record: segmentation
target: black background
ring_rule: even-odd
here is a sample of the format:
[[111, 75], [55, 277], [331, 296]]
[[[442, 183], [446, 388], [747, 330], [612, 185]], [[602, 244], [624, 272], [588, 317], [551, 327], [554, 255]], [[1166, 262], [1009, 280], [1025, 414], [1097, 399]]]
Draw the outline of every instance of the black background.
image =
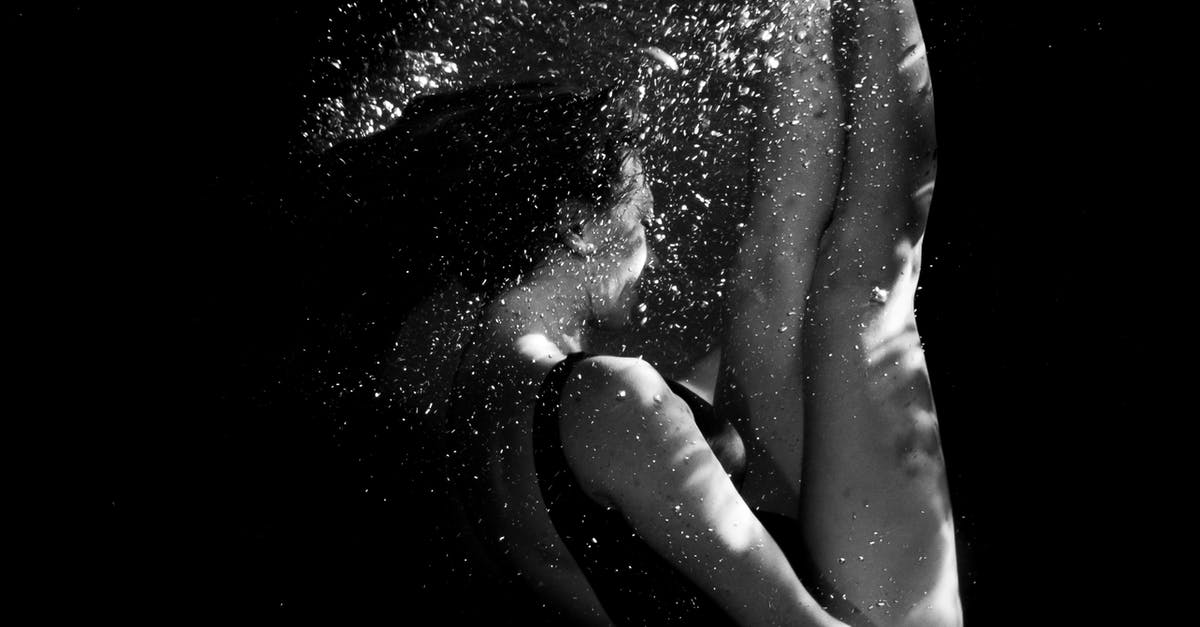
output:
[[[211, 609], [386, 611], [409, 617], [417, 608], [446, 609], [447, 599], [424, 594], [409, 555], [421, 539], [406, 536], [403, 521], [417, 513], [361, 493], [355, 462], [334, 446], [326, 425], [254, 402], [266, 361], [295, 341], [277, 320], [294, 314], [286, 267], [273, 257], [269, 219], [239, 200], [288, 159], [288, 144], [304, 112], [305, 69], [333, 2], [298, 11], [284, 2], [209, 4], [118, 12], [85, 5], [54, 11], [19, 8], [13, 26], [21, 51], [19, 114], [10, 117], [22, 153], [12, 173], [32, 200], [21, 218], [51, 229], [52, 250], [35, 259], [62, 276], [53, 290], [70, 294], [52, 322], [66, 341], [48, 363], [64, 394], [85, 400], [86, 469], [67, 478], [91, 495], [89, 516], [67, 520], [63, 534], [78, 544], [63, 568], [44, 572], [60, 604], [121, 612], [182, 614]], [[1130, 501], [1143, 450], [1136, 425], [1146, 411], [1149, 312], [1161, 294], [1150, 278], [1158, 253], [1147, 216], [1163, 177], [1155, 88], [1141, 53], [1151, 40], [1133, 14], [1091, 2], [1055, 2], [1041, 6], [933, 1], [919, 3], [937, 95], [940, 171], [918, 308], [936, 392], [958, 529], [963, 596], [969, 625], [1022, 624], [1135, 612], [1112, 593], [1137, 578], [1109, 580], [1139, 560]]]

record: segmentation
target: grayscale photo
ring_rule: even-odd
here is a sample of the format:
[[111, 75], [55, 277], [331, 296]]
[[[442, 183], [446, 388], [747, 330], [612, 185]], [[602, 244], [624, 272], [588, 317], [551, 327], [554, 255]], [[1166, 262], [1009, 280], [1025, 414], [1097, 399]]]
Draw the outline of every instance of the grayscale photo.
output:
[[1137, 219], [1147, 181], [1159, 176], [1154, 112], [1126, 14], [1092, 2], [1033, 7], [933, 0], [612, 0], [341, 0], [311, 3], [224, 3], [139, 9], [84, 5], [15, 11], [30, 49], [46, 50], [28, 94], [87, 93], [91, 107], [54, 97], [65, 126], [29, 129], [28, 154], [57, 154], [36, 189], [72, 206], [78, 288], [98, 337], [95, 412], [116, 415], [90, 425], [87, 479], [99, 517], [82, 532], [69, 579], [48, 573], [54, 595], [98, 616], [323, 618], [337, 624], [934, 627], [1152, 622], [1138, 610], [1105, 600], [1138, 555], [1122, 539], [1138, 536], [1113, 487], [1128, 481], [1121, 450], [1142, 449], [1127, 424], [1142, 406], [1149, 324], [1137, 262], [1157, 245]]

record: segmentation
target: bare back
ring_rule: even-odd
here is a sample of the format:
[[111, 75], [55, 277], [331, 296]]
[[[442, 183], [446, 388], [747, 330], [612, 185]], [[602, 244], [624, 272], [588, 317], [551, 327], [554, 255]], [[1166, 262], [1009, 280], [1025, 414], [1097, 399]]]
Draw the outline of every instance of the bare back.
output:
[[603, 625], [609, 622], [575, 561], [558, 538], [539, 491], [532, 450], [532, 428], [537, 391], [549, 370], [566, 355], [543, 336], [522, 336], [496, 316], [490, 316], [475, 344], [465, 353], [458, 372], [456, 394], [451, 414], [459, 424], [449, 425], [456, 432], [463, 432], [472, 444], [462, 458], [463, 494], [471, 511], [475, 512], [473, 530], [502, 573], [515, 573], [522, 584], [546, 601], [549, 612], [573, 623]]

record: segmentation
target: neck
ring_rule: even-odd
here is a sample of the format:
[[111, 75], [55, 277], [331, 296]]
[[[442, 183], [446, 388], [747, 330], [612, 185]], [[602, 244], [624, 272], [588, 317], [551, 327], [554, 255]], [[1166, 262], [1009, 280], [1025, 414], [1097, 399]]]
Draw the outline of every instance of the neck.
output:
[[560, 249], [553, 252], [518, 285], [508, 290], [496, 300], [499, 314], [509, 319], [507, 323], [519, 336], [541, 335], [554, 344], [564, 353], [586, 350], [588, 342], [588, 321], [591, 316], [591, 308], [583, 262], [565, 250]]

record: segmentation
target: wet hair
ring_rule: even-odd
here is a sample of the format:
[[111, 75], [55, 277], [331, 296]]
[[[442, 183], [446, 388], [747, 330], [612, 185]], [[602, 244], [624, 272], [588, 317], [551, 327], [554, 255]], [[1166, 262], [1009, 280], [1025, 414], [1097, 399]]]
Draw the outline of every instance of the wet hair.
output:
[[557, 237], [555, 225], [560, 202], [581, 201], [599, 213], [609, 211], [626, 190], [621, 188], [620, 166], [627, 149], [641, 149], [640, 114], [628, 93], [616, 88], [581, 88], [571, 84], [538, 82], [484, 87], [416, 98], [390, 128], [342, 152], [341, 162], [359, 181], [359, 193], [368, 188], [382, 211], [396, 214], [395, 228], [431, 234], [425, 241], [408, 243], [428, 251], [431, 243], [439, 252], [439, 265], [474, 292], [494, 293], [539, 262]]

